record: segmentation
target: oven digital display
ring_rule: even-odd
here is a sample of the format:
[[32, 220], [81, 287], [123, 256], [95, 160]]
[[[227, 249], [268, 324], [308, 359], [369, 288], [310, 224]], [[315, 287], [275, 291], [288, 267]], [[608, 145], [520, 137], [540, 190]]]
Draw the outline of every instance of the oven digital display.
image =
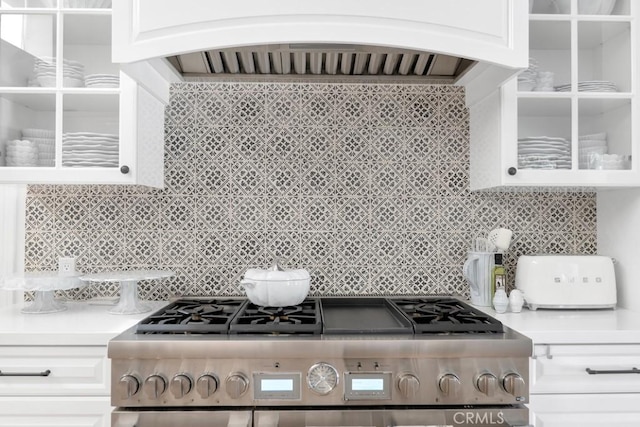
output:
[[384, 390], [384, 380], [381, 378], [352, 378], [352, 390], [357, 391], [380, 391]]
[[389, 372], [348, 372], [344, 374], [345, 380], [345, 400], [387, 400], [391, 399], [391, 392], [392, 374]]
[[259, 400], [300, 400], [300, 395], [301, 373], [268, 373], [262, 372], [253, 374], [254, 394], [254, 399]]
[[291, 392], [294, 388], [292, 379], [269, 379], [263, 378], [261, 380], [260, 389], [267, 392], [278, 391], [287, 391]]

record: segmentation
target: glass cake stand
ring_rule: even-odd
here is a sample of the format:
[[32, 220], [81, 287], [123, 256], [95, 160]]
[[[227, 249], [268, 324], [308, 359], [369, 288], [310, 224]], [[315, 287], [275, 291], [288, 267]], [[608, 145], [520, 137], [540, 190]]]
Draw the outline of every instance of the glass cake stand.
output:
[[40, 271], [32, 272], [16, 273], [8, 276], [0, 277], [0, 288], [8, 290], [17, 290], [34, 292], [34, 299], [32, 303], [22, 308], [20, 312], [30, 314], [36, 314], [53, 313], [63, 311], [67, 309], [66, 305], [63, 302], [55, 300], [54, 296], [56, 290], [65, 290], [82, 287], [83, 285], [79, 274], [61, 274], [57, 271]]
[[175, 275], [173, 271], [157, 270], [134, 270], [130, 271], [113, 271], [84, 275], [79, 280], [93, 282], [119, 282], [120, 286], [120, 295], [119, 302], [112, 308], [107, 311], [112, 314], [136, 314], [151, 311], [152, 307], [140, 300], [138, 296], [138, 281], [143, 280], [153, 280], [167, 278]]

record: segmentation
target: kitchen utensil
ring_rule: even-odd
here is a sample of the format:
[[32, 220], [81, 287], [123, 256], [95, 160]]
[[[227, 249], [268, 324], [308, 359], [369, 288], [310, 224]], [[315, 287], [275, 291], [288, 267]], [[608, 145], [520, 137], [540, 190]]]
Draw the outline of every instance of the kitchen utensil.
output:
[[249, 300], [253, 303], [260, 306], [288, 306], [300, 304], [306, 297], [309, 291], [310, 285], [310, 276], [307, 270], [302, 269], [290, 270], [283, 270], [276, 260], [271, 268], [267, 270], [261, 269], [250, 269], [246, 271], [243, 280], [240, 281], [240, 285], [245, 291]]
[[463, 266], [463, 275], [469, 284], [470, 288], [471, 303], [475, 305], [489, 307], [492, 305], [491, 285], [491, 272], [494, 266], [494, 252], [482, 252], [470, 251], [466, 260]]
[[485, 252], [489, 251], [488, 246], [489, 248], [489, 244], [487, 238], [483, 237], [477, 237], [475, 240], [473, 249], [472, 250], [476, 252]]
[[488, 236], [488, 240], [489, 244], [494, 246], [498, 251], [505, 251], [509, 248], [513, 234], [511, 230], [504, 228], [500, 228], [491, 230]]

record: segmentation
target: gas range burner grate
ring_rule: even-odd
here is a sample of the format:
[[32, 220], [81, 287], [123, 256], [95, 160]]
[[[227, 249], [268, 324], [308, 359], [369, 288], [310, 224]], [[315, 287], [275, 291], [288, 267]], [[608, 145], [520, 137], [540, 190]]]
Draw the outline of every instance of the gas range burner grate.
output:
[[230, 325], [230, 333], [235, 334], [291, 335], [314, 335], [322, 333], [322, 320], [319, 299], [305, 299], [300, 305], [281, 307], [266, 307], [248, 303], [232, 321]]
[[425, 334], [432, 333], [436, 334], [451, 333], [503, 333], [503, 326], [501, 322], [493, 318], [463, 302], [454, 298], [421, 298], [417, 299], [400, 299], [392, 301], [414, 322], [414, 329], [417, 334]]
[[230, 322], [246, 301], [242, 299], [198, 299], [180, 299], [161, 309], [141, 321], [137, 326], [136, 333], [195, 334], [227, 334]]

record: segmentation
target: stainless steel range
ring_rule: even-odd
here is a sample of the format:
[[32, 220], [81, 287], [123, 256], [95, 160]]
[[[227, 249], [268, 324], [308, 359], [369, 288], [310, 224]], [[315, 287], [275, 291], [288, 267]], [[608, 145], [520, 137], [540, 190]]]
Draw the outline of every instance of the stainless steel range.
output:
[[457, 299], [449, 297], [419, 298], [309, 298], [296, 307], [258, 307], [243, 299], [185, 299], [174, 301], [111, 341], [108, 351], [112, 366], [112, 425], [120, 427], [171, 426], [375, 426], [528, 426], [528, 410], [523, 404], [528, 401], [529, 358], [532, 353], [532, 341], [505, 326], [498, 321]]

